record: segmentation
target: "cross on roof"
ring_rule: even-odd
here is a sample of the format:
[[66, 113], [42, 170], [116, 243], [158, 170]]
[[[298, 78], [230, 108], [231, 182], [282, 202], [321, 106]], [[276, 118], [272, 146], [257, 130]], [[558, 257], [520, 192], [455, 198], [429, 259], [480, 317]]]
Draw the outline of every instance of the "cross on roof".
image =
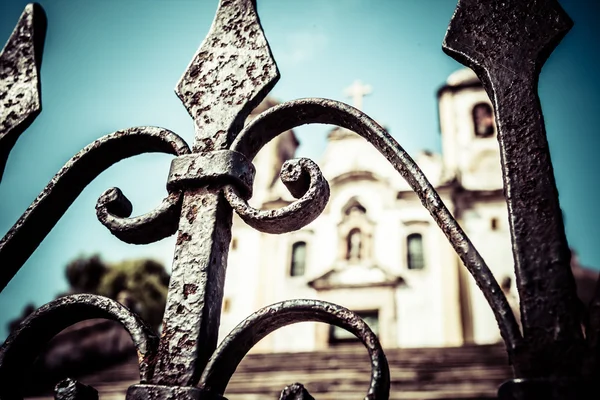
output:
[[360, 80], [355, 80], [352, 85], [345, 89], [345, 95], [352, 98], [353, 106], [358, 109], [362, 109], [362, 101], [364, 96], [370, 94], [373, 88], [369, 85], [363, 85]]

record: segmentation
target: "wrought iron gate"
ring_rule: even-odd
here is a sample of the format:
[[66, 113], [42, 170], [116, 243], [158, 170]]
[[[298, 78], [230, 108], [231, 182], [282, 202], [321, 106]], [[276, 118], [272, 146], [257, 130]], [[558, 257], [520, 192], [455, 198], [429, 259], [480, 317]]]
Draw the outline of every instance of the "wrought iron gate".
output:
[[[600, 393], [597, 387], [600, 328], [600, 294], [592, 301], [589, 319], [581, 320], [564, 229], [537, 90], [537, 81], [542, 64], [573, 24], [556, 0], [459, 0], [443, 44], [444, 51], [476, 72], [494, 105], [520, 301], [523, 333], [489, 268], [414, 161], [386, 131], [361, 111], [334, 100], [309, 98], [287, 102], [265, 111], [245, 127], [243, 121], [276, 84], [279, 74], [257, 16], [254, 0], [221, 0], [212, 28], [177, 85], [176, 92], [196, 124], [195, 141], [191, 147], [171, 130], [154, 127], [137, 127], [111, 133], [86, 147], [69, 160], [0, 242], [0, 288], [4, 288], [87, 184], [108, 167], [122, 159], [147, 152], [175, 154], [167, 182], [168, 195], [153, 212], [130, 218], [132, 206], [118, 188], [109, 189], [97, 200], [97, 218], [118, 238], [129, 243], [150, 243], [177, 233], [177, 241], [162, 333], [160, 339], [135, 314], [113, 300], [93, 295], [72, 295], [50, 302], [29, 316], [0, 349], [0, 400], [21, 399], [21, 376], [47, 342], [62, 329], [88, 318], [117, 319], [132, 336], [139, 355], [140, 383], [129, 388], [127, 399], [220, 399], [239, 362], [258, 340], [280, 327], [300, 321], [321, 321], [341, 327], [359, 337], [371, 358], [371, 382], [366, 399], [388, 399], [390, 378], [387, 361], [376, 336], [358, 316], [343, 307], [321, 301], [291, 300], [265, 307], [241, 322], [217, 347], [217, 338], [233, 211], [258, 231], [277, 234], [297, 230], [314, 220], [324, 210], [330, 190], [317, 165], [309, 159], [290, 160], [282, 166], [281, 178], [297, 200], [281, 209], [264, 211], [249, 206], [255, 167], [250, 162], [262, 147], [281, 132], [307, 123], [332, 123], [358, 133], [379, 150], [412, 187], [479, 285], [496, 317], [516, 378], [500, 387], [499, 397], [507, 399], [555, 398], [560, 399], [589, 398]], [[46, 22], [40, 5], [28, 5], [0, 56], [0, 172], [16, 140], [41, 111], [39, 72]], [[68, 378], [57, 384], [56, 399], [96, 399], [96, 390]], [[312, 398], [301, 385], [293, 385], [283, 390], [281, 399]]]

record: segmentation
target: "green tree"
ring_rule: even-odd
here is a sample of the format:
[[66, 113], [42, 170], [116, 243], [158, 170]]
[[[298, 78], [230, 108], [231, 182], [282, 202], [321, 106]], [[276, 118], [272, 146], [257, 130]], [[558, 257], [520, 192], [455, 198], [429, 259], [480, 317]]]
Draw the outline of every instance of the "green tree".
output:
[[80, 257], [69, 263], [66, 268], [66, 277], [69, 283], [71, 293], [97, 293], [97, 290], [104, 275], [105, 275], [109, 268], [101, 259], [97, 254], [90, 257]]
[[165, 308], [169, 281], [169, 277], [163, 265], [155, 261], [147, 259], [129, 260], [112, 265], [103, 276], [97, 289], [96, 293], [116, 300], [136, 312], [150, 325], [156, 329], [161, 323]]
[[[79, 257], [68, 264], [65, 271], [66, 277], [70, 287], [67, 294], [78, 293], [86, 293], [102, 295], [116, 300], [138, 314], [154, 329], [158, 329], [163, 317], [165, 307], [169, 281], [169, 275], [162, 264], [150, 259], [141, 259], [127, 260], [110, 264], [104, 262], [97, 254], [89, 257]], [[28, 305], [24, 310], [22, 315], [9, 323], [10, 331], [16, 329], [25, 317], [31, 313], [34, 309], [33, 305]]]

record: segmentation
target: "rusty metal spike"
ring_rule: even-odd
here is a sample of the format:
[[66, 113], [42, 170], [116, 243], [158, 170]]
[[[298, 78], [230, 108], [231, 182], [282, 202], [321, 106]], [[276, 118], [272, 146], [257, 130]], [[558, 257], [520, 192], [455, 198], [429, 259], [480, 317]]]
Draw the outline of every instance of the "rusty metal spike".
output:
[[452, 57], [471, 68], [479, 74], [487, 72], [489, 74], [503, 72], [517, 74], [524, 65], [532, 65], [538, 72], [550, 54], [574, 24], [556, 0], [502, 0], [459, 0], [443, 43], [443, 50]]
[[525, 346], [512, 361], [517, 377], [577, 376], [581, 370], [581, 362], [584, 343], [578, 311], [579, 303], [570, 266], [570, 253], [566, 239], [537, 87], [540, 70], [552, 51], [572, 26], [572, 22], [556, 0], [459, 0], [443, 44], [443, 50], [458, 61], [474, 70], [483, 84], [494, 106], [497, 124], [505, 192], [508, 208]]
[[39, 74], [46, 29], [46, 17], [42, 7], [37, 4], [33, 3], [26, 6], [19, 20], [8, 41], [0, 54], [0, 181], [9, 154], [20, 134], [24, 132], [41, 111], [41, 92]]
[[280, 75], [259, 21], [254, 0], [221, 0], [216, 16], [209, 33], [201, 45], [189, 66], [177, 85], [175, 91], [196, 123], [196, 142], [192, 149], [196, 152], [207, 151], [227, 148], [241, 129], [246, 118], [250, 113], [264, 98], [277, 82]]
[[[229, 244], [231, 237], [232, 211], [219, 185], [192, 185], [184, 191], [175, 252], [157, 365], [152, 383], [164, 385], [194, 386], [217, 344], [218, 332]], [[176, 92], [195, 121], [196, 138], [192, 151], [198, 156], [195, 162], [172, 164], [172, 176], [188, 176], [195, 169], [191, 166], [209, 162], [208, 152], [227, 150], [241, 129], [247, 116], [266, 96], [279, 78], [279, 74], [260, 24], [253, 0], [221, 0], [211, 29], [177, 86]], [[225, 152], [221, 161], [216, 164], [217, 170], [228, 171], [227, 165], [235, 159], [248, 165], [240, 170], [252, 170], [251, 164], [232, 152]], [[195, 171], [203, 171], [202, 167]]]

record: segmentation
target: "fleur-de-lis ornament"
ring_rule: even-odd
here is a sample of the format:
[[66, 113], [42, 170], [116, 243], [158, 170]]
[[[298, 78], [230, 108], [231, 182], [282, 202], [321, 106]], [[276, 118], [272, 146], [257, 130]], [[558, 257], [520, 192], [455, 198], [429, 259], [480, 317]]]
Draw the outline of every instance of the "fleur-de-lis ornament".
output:
[[168, 183], [170, 190], [184, 190], [169, 292], [154, 381], [158, 384], [189, 386], [196, 383], [210, 356], [216, 348], [228, 250], [231, 237], [232, 211], [224, 196], [222, 186], [206, 184], [208, 180], [221, 181], [229, 179], [234, 182], [249, 196], [254, 173], [253, 165], [242, 155], [229, 149], [251, 111], [263, 100], [280, 77], [257, 16], [253, 0], [221, 1], [210, 31], [177, 86], [176, 92], [195, 122], [196, 136], [191, 155], [174, 159]]

